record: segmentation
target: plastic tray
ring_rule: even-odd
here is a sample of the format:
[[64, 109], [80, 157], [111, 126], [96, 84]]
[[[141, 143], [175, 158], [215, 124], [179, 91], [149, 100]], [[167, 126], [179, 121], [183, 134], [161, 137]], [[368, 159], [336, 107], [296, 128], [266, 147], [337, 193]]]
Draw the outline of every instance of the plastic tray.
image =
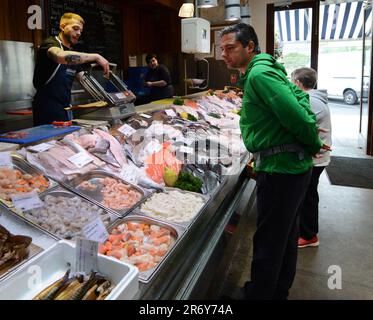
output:
[[[70, 198], [76, 197], [81, 198], [82, 201], [95, 205], [99, 208], [105, 211], [110, 217], [110, 221], [106, 228], [109, 229], [112, 224], [120, 217], [113, 212], [108, 211], [99, 206], [95, 203], [91, 202], [77, 194], [75, 194], [61, 187], [57, 187], [57, 188], [44, 192], [40, 197], [41, 200], [44, 201], [45, 197], [49, 195], [54, 196], [61, 196], [65, 197]], [[34, 227], [46, 233], [54, 238], [58, 240], [63, 240], [63, 238], [49, 230], [43, 227], [38, 224], [33, 222], [25, 217], [24, 213], [16, 211], [13, 207], [10, 211], [18, 217]], [[95, 218], [93, 216], [92, 220]]]
[[126, 217], [122, 219], [116, 221], [110, 229], [111, 231], [120, 224], [125, 223], [130, 221], [133, 222], [137, 222], [155, 225], [169, 229], [174, 239], [174, 243], [171, 246], [167, 253], [164, 255], [162, 259], [155, 267], [148, 270], [139, 272], [139, 278], [141, 282], [148, 283], [153, 277], [161, 267], [166, 260], [168, 256], [172, 253], [175, 247], [185, 233], [187, 229], [179, 225], [175, 225], [159, 221], [148, 217], [132, 214], [131, 214]]
[[18, 138], [12, 139], [6, 138], [6, 134], [0, 135], [0, 141], [5, 142], [21, 144], [25, 144], [32, 143], [43, 140], [70, 133], [82, 129], [78, 126], [62, 127], [58, 127], [51, 125], [42, 125], [40, 126], [34, 127], [22, 130], [19, 131], [23, 132], [27, 132], [27, 136], [23, 138]]
[[[1, 282], [0, 300], [30, 300], [51, 284], [62, 277], [68, 269], [68, 265], [75, 265], [75, 244], [67, 241], [62, 240], [50, 248], [24, 264]], [[98, 271], [106, 276], [115, 286], [111, 293], [107, 296], [106, 300], [128, 300], [133, 298], [136, 294], [139, 288], [138, 275], [138, 268], [110, 257], [98, 255]]]
[[[115, 175], [105, 171], [99, 170], [93, 170], [86, 174], [78, 176], [78, 177], [68, 182], [63, 183], [67, 188], [74, 192], [102, 207], [110, 211], [110, 210], [115, 212], [122, 217], [135, 208], [146, 198], [143, 190], [137, 186], [126, 181]], [[124, 209], [115, 209], [105, 206], [101, 202], [103, 197], [100, 188], [98, 188], [93, 191], [84, 190], [78, 187], [82, 182], [102, 178], [108, 178], [106, 177], [112, 178], [123, 183], [128, 185], [134, 190], [141, 194], [141, 199], [135, 204], [131, 207]]]

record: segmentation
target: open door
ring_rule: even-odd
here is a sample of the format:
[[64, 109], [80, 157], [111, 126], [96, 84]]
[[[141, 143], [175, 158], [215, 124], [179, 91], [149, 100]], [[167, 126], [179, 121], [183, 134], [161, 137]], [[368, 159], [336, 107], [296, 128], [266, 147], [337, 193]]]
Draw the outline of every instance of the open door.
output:
[[293, 70], [297, 68], [307, 66], [316, 70], [318, 69], [319, 19], [319, 1], [306, 1], [302, 2], [296, 2], [290, 5], [283, 6], [279, 6], [275, 4], [267, 4], [267, 34], [266, 51], [280, 61], [284, 66], [289, 76]]

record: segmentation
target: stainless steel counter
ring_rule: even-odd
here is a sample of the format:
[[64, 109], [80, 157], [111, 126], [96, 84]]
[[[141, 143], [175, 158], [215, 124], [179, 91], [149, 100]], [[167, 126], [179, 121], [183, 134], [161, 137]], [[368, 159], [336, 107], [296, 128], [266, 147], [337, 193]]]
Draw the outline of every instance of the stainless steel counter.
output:
[[241, 160], [241, 168], [236, 175], [227, 176], [220, 187], [211, 198], [209, 203], [198, 219], [194, 222], [168, 258], [166, 263], [158, 271], [152, 281], [146, 284], [140, 284], [140, 290], [136, 298], [139, 299], [188, 299], [193, 298], [193, 292], [209, 285], [204, 276], [206, 273], [211, 275], [210, 266], [219, 240], [223, 233], [225, 228], [238, 205], [243, 197], [248, 202], [253, 193], [247, 194], [243, 194], [248, 183], [255, 183], [246, 177], [244, 169], [248, 159], [248, 155]]
[[[254, 195], [254, 188], [245, 188], [250, 184], [256, 185], [254, 181], [248, 179], [244, 170], [250, 154], [246, 154], [241, 158], [239, 171], [232, 175], [227, 175], [212, 196], [204, 210], [188, 229], [149, 283], [140, 283], [140, 289], [134, 299], [190, 299], [195, 298], [195, 291], [201, 291], [208, 286], [214, 271], [216, 255], [218, 248], [219, 241], [223, 234], [225, 228], [236, 209], [242, 201], [249, 201]], [[53, 245], [56, 240], [29, 225], [0, 208], [1, 212], [0, 221], [12, 234], [22, 234], [31, 236], [35, 244], [45, 249]], [[167, 105], [153, 104], [136, 107], [138, 113], [164, 109]]]

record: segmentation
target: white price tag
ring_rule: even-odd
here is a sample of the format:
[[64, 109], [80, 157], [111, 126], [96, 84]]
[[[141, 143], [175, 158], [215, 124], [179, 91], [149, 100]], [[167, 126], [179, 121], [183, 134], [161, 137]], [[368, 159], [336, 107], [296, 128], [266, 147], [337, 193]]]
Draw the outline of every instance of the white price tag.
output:
[[170, 109], [166, 109], [165, 112], [169, 117], [176, 117], [177, 115], [174, 110]]
[[119, 99], [124, 99], [126, 97], [124, 93], [118, 93], [114, 95]]
[[13, 165], [11, 157], [9, 152], [0, 152], [0, 167], [4, 167], [13, 168]]
[[144, 118], [148, 119], [152, 118], [152, 116], [142, 113], [139, 115]]
[[97, 217], [97, 218], [83, 227], [82, 232], [82, 233], [86, 239], [93, 241], [100, 242], [98, 243], [103, 243], [108, 239], [109, 235], [100, 217]]
[[136, 130], [132, 128], [132, 127], [127, 124], [124, 124], [123, 126], [118, 129], [118, 131], [119, 131], [126, 136], [129, 137], [136, 132]]
[[75, 268], [75, 272], [83, 272], [89, 274], [93, 270], [98, 270], [97, 268], [98, 246], [98, 242], [93, 241], [85, 239], [78, 238], [76, 241], [76, 253]]
[[34, 191], [27, 193], [25, 193], [10, 195], [12, 201], [14, 206], [17, 210], [24, 211], [32, 210], [38, 208], [42, 207], [45, 205], [44, 204], [39, 197], [36, 191], [34, 189]]
[[93, 161], [93, 160], [89, 155], [84, 152], [80, 152], [68, 158], [69, 161], [79, 168], [81, 168]]
[[194, 149], [190, 147], [184, 146], [180, 146], [179, 151], [185, 153], [192, 154], [194, 153]]
[[177, 138], [176, 136], [175, 142], [181, 142], [186, 143], [187, 139], [182, 136], [178, 136]]
[[37, 145], [31, 146], [29, 147], [28, 150], [36, 152], [43, 152], [48, 150], [52, 148], [55, 145], [48, 143], [42, 143]]
[[121, 178], [126, 181], [132, 183], [136, 183], [137, 181], [138, 171], [130, 166], [125, 166], [121, 172], [120, 175]]

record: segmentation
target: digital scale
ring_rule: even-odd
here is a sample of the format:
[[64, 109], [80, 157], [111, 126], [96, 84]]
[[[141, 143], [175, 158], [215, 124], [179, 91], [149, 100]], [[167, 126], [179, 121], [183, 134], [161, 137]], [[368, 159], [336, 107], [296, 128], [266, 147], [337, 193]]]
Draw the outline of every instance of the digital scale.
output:
[[136, 96], [131, 92], [123, 81], [119, 77], [114, 74], [116, 68], [116, 64], [109, 64], [114, 69], [109, 71], [109, 78], [105, 78], [103, 75], [102, 69], [98, 70], [94, 70], [98, 65], [93, 63], [89, 71], [85, 71], [79, 80], [80, 83], [86, 91], [88, 93], [97, 101], [103, 101], [107, 103], [109, 107], [98, 108], [94, 111], [80, 116], [81, 119], [96, 120], [104, 120], [112, 122], [130, 117], [136, 113], [134, 103]]

